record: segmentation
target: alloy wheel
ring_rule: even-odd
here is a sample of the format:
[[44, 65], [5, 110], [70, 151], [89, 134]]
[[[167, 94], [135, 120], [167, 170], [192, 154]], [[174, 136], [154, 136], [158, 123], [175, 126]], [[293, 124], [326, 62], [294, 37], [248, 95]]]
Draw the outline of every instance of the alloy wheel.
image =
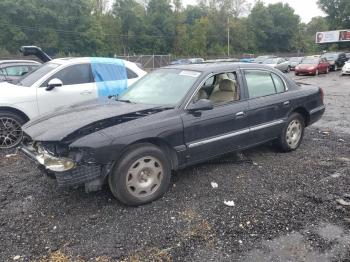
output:
[[293, 149], [297, 148], [298, 145], [300, 141], [302, 134], [302, 126], [301, 122], [297, 119], [293, 119], [289, 124], [287, 128], [286, 136], [286, 140], [290, 148]]
[[126, 184], [128, 192], [132, 195], [138, 198], [143, 198], [149, 196], [158, 190], [162, 182], [164, 170], [162, 165], [160, 161], [156, 158], [151, 156], [147, 156], [138, 159], [131, 165], [128, 171], [126, 178]]
[[22, 132], [21, 124], [16, 120], [12, 118], [6, 117], [0, 117], [0, 149], [6, 149], [11, 148], [17, 145], [21, 142], [23, 135], [23, 130]]

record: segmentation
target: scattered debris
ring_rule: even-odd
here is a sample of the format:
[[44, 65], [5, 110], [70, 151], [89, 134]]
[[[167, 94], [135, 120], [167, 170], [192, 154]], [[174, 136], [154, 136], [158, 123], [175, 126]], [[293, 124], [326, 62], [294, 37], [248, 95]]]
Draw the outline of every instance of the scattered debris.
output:
[[234, 201], [224, 201], [224, 203], [225, 205], [230, 207], [234, 207], [235, 205]]
[[4, 157], [9, 158], [17, 156], [17, 154], [9, 154]]
[[213, 188], [218, 188], [218, 183], [215, 182], [211, 182], [212, 189]]
[[336, 159], [339, 161], [344, 162], [350, 162], [350, 158], [346, 157], [340, 157]]
[[243, 244], [243, 241], [241, 240], [237, 241], [240, 243], [238, 244]]
[[340, 138], [340, 139], [337, 140], [340, 142], [345, 142], [345, 140]]
[[325, 135], [330, 135], [331, 131], [322, 131], [322, 134]]
[[335, 178], [337, 178], [341, 176], [341, 173], [333, 173], [335, 174], [331, 174], [330, 177]]
[[346, 201], [343, 199], [337, 199], [337, 201], [336, 199], [337, 203], [343, 206], [350, 206], [350, 202]]
[[22, 257], [19, 255], [17, 255], [13, 257], [13, 261], [14, 259], [15, 261], [20, 259]]

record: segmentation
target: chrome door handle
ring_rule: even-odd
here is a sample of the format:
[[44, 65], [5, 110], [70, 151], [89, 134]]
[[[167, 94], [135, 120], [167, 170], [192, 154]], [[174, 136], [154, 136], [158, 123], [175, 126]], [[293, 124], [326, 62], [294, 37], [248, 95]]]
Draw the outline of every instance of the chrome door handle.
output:
[[282, 103], [284, 104], [283, 105], [287, 106], [288, 105], [290, 104], [290, 101], [286, 101]]
[[242, 111], [237, 113], [236, 112], [236, 117], [242, 117], [246, 114]]
[[91, 91], [86, 90], [84, 91], [83, 91], [79, 94], [84, 95], [88, 95], [92, 93]]

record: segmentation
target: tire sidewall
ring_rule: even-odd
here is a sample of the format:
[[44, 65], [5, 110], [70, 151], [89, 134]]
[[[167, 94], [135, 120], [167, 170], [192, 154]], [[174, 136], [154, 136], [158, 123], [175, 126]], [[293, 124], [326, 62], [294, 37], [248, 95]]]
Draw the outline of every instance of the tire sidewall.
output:
[[[5, 117], [10, 118], [16, 121], [22, 126], [26, 122], [25, 119], [17, 114], [11, 112], [5, 111], [0, 111], [0, 118]], [[24, 135], [22, 130], [22, 137], [20, 141], [12, 146], [7, 149], [13, 148], [17, 146], [21, 143], [22, 140]], [[1, 147], [0, 149], [1, 151]]]
[[[280, 139], [280, 145], [281, 149], [285, 152], [293, 151], [299, 148], [300, 145], [303, 139], [305, 128], [305, 121], [303, 117], [298, 113], [292, 113], [288, 118], [282, 132]], [[300, 140], [295, 148], [291, 148], [287, 142], [286, 137], [287, 129], [289, 125], [294, 119], [298, 119], [300, 122], [302, 127]]]
[[[163, 151], [159, 148], [153, 145], [149, 144], [141, 144], [141, 145], [131, 149], [124, 153], [120, 160], [116, 165], [109, 176], [109, 186], [112, 193], [116, 198], [124, 204], [128, 205], [135, 206], [146, 204], [162, 197], [167, 191], [169, 187], [171, 179], [171, 167], [170, 162], [167, 158]], [[153, 194], [142, 199], [136, 197], [129, 193], [126, 184], [126, 176], [131, 165], [138, 159], [145, 156], [152, 156], [156, 158], [161, 162], [163, 169], [163, 179], [159, 188]]]

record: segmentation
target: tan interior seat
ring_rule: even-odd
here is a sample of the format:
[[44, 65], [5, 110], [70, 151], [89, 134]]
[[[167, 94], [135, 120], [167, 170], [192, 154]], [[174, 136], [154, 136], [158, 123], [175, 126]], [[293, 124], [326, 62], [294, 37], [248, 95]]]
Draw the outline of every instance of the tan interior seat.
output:
[[194, 95], [193, 101], [195, 101], [195, 102], [201, 99], [208, 99], [208, 96], [205, 90], [201, 89], [200, 89], [195, 96]]
[[222, 79], [219, 84], [219, 90], [215, 91], [211, 94], [210, 99], [214, 104], [222, 103], [232, 101], [239, 100], [239, 95], [238, 90], [237, 83], [235, 80], [227, 79]]

